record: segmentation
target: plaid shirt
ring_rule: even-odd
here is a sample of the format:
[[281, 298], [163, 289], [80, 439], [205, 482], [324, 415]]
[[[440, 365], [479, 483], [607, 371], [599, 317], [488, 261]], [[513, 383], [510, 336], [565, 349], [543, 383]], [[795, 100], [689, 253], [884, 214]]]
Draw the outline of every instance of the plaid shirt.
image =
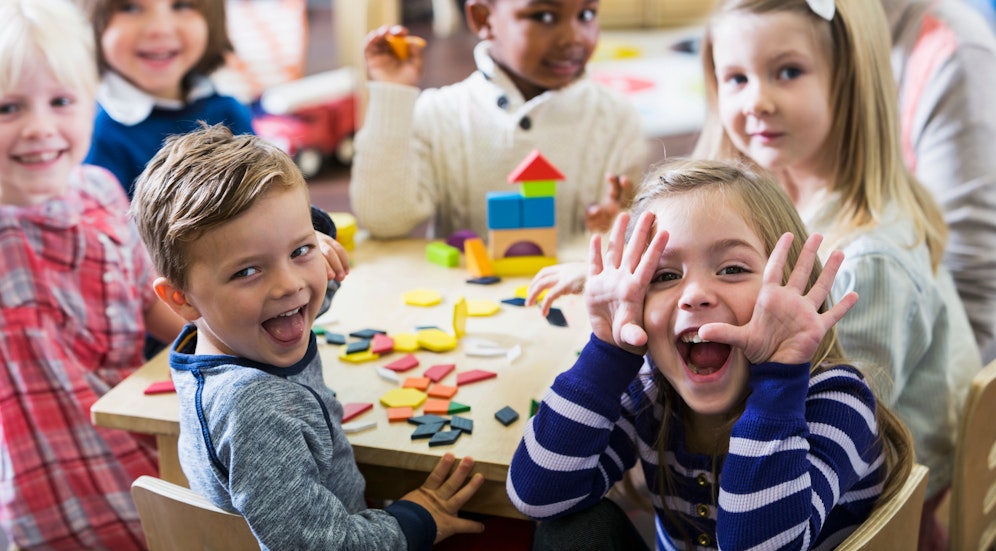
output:
[[152, 266], [133, 225], [127, 218], [128, 201], [116, 180], [105, 170], [87, 166], [74, 170], [66, 195], [34, 207], [0, 206], [0, 413], [0, 524], [17, 546], [27, 549], [141, 549], [146, 545], [130, 494], [130, 483], [141, 474], [157, 474], [156, 452], [152, 443], [122, 431], [93, 427], [88, 413], [94, 401], [136, 369], [143, 362], [144, 323], [142, 313], [156, 299], [152, 286]]

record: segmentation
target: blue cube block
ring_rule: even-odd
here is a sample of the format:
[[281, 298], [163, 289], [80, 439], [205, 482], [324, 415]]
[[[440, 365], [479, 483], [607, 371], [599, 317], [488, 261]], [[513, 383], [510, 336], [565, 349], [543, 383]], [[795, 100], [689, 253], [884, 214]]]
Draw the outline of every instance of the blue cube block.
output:
[[556, 223], [555, 210], [555, 197], [531, 197], [522, 199], [522, 228], [545, 228], [554, 227]]
[[487, 202], [488, 224], [489, 229], [512, 229], [522, 227], [522, 202], [523, 198], [519, 193], [513, 192], [489, 192], [487, 195]]

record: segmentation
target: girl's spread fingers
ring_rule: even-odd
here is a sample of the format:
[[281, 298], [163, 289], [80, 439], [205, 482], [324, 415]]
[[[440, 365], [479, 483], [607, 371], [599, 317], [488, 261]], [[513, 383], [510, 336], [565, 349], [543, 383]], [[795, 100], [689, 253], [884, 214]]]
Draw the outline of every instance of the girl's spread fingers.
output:
[[649, 231], [654, 219], [653, 213], [646, 211], [640, 215], [629, 241], [626, 246], [622, 267], [628, 272], [635, 272], [649, 243]]
[[820, 275], [810, 291], [810, 295], [818, 308], [831, 292], [833, 283], [844, 257], [843, 251], [835, 250], [829, 256], [824, 266]]
[[772, 251], [766, 264], [762, 278], [762, 282], [765, 284], [782, 286], [783, 277], [783, 269], [787, 260], [788, 251], [794, 236], [790, 233], [785, 233], [779, 239]]
[[649, 284], [649, 282], [657, 268], [662, 255], [669, 239], [669, 233], [665, 230], [659, 229], [654, 232], [653, 237], [644, 253], [643, 258], [636, 274], [641, 281]]
[[798, 290], [803, 293], [808, 283], [810, 275], [817, 260], [819, 246], [822, 241], [822, 236], [819, 234], [812, 234], [806, 241], [795, 264], [792, 268], [788, 282], [789, 286]]
[[609, 243], [606, 252], [605, 262], [612, 268], [618, 268], [622, 260], [623, 251], [625, 244], [625, 229], [629, 222], [629, 215], [625, 213], [621, 213], [617, 218], [610, 233]]
[[603, 264], [601, 252], [601, 236], [596, 234], [592, 236], [589, 246], [589, 254], [588, 271], [589, 277], [596, 275], [602, 272], [603, 268]]

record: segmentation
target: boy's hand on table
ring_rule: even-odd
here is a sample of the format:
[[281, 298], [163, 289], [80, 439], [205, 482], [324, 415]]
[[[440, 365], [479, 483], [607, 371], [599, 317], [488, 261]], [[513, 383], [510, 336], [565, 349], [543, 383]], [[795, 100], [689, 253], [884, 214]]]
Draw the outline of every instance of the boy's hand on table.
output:
[[327, 263], [327, 279], [342, 282], [349, 272], [349, 263], [348, 254], [344, 247], [337, 241], [328, 235], [318, 231], [315, 231], [319, 248]]
[[609, 185], [605, 196], [600, 203], [588, 206], [585, 213], [585, 221], [587, 230], [594, 233], [603, 233], [609, 230], [615, 217], [626, 208], [631, 200], [632, 190], [632, 184], [626, 176], [607, 174], [607, 178]]
[[453, 471], [452, 467], [456, 460], [452, 453], [447, 453], [442, 457], [421, 487], [400, 498], [414, 502], [426, 509], [432, 516], [436, 524], [435, 544], [452, 535], [462, 533], [481, 533], [484, 529], [484, 524], [458, 517], [457, 513], [484, 483], [484, 476], [478, 473], [468, 478], [474, 465], [473, 459], [465, 456]]
[[[425, 41], [417, 36], [408, 36], [408, 29], [402, 26], [383, 26], [370, 32], [367, 36], [364, 43], [364, 55], [368, 76], [371, 81], [379, 81], [411, 86], [417, 86], [423, 72]], [[391, 42], [398, 44], [399, 40], [403, 40], [407, 48], [404, 55], [400, 56]]]

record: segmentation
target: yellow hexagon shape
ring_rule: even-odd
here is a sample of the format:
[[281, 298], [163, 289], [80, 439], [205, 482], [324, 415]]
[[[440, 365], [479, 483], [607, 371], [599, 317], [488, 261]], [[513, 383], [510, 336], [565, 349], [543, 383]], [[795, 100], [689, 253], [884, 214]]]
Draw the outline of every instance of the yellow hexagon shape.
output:
[[423, 348], [435, 352], [443, 352], [452, 350], [457, 346], [457, 341], [456, 337], [436, 328], [419, 330], [417, 334], [419, 345]]
[[470, 300], [467, 305], [468, 311], [468, 315], [478, 317], [495, 315], [500, 309], [500, 304], [494, 301], [488, 300]]
[[391, 336], [394, 340], [394, 351], [401, 352], [416, 352], [420, 347], [418, 341], [417, 335], [410, 333], [402, 333], [400, 334], [392, 334]]
[[441, 295], [437, 291], [426, 289], [417, 289], [403, 293], [404, 302], [409, 305], [426, 307], [435, 305], [441, 302]]
[[399, 388], [389, 391], [380, 397], [380, 402], [386, 407], [392, 408], [397, 407], [408, 407], [417, 408], [426, 400], [426, 394], [413, 388]]
[[[514, 291], [513, 296], [516, 298], [520, 298], [525, 299], [528, 295], [528, 285], [518, 286]], [[540, 292], [536, 300], [538, 304], [540, 301], [541, 303], [548, 290], [546, 289]]]

